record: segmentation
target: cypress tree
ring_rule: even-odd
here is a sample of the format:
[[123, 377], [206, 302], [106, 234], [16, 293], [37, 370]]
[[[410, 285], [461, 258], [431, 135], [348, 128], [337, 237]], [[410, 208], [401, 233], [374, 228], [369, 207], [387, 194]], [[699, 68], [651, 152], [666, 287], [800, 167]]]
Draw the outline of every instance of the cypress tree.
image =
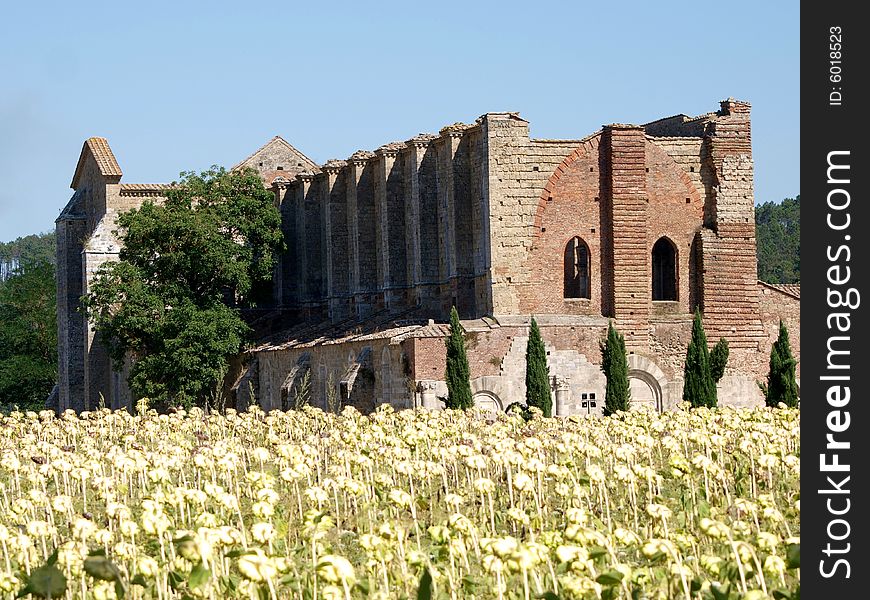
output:
[[762, 387], [765, 394], [765, 401], [768, 406], [775, 407], [780, 402], [792, 407], [797, 407], [799, 397], [795, 373], [796, 361], [791, 353], [788, 330], [780, 319], [778, 340], [772, 346], [769, 365], [769, 372], [767, 378], [767, 385]]
[[684, 379], [683, 400], [690, 403], [692, 407], [715, 407], [717, 402], [715, 381], [712, 374], [709, 352], [706, 338], [701, 319], [700, 312], [696, 310], [693, 323], [692, 336], [687, 351], [684, 373]]
[[628, 411], [630, 406], [630, 390], [628, 378], [628, 369], [624, 338], [613, 326], [611, 321], [609, 323], [606, 341], [599, 344], [602, 355], [602, 363], [601, 368], [607, 380], [604, 410], [604, 415], [608, 416], [618, 411]]
[[538, 407], [545, 417], [552, 417], [552, 398], [549, 377], [549, 372], [546, 360], [546, 350], [536, 320], [532, 318], [526, 354], [526, 401], [528, 407]]
[[450, 322], [450, 333], [445, 342], [447, 356], [445, 377], [448, 389], [448, 396], [445, 403], [447, 409], [467, 409], [474, 405], [470, 384], [470, 369], [467, 358], [464, 331], [459, 321], [458, 315], [455, 306], [451, 309]]

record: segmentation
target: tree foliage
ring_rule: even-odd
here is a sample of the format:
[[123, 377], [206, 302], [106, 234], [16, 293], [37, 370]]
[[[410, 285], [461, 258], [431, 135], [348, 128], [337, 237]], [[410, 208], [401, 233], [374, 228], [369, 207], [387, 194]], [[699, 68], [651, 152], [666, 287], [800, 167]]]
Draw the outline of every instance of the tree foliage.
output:
[[545, 417], [552, 417], [552, 395], [550, 386], [549, 371], [547, 363], [545, 346], [536, 320], [532, 317], [526, 353], [526, 403], [529, 408], [538, 407]]
[[201, 174], [185, 173], [168, 191], [164, 204], [147, 203], [118, 217], [123, 248], [118, 261], [102, 266], [84, 303], [117, 369], [127, 357], [133, 358], [129, 383], [135, 396], [146, 396], [160, 404], [200, 405], [219, 385], [227, 370], [227, 358], [239, 352], [249, 331], [239, 313], [239, 307], [252, 304], [252, 290], [271, 277], [277, 252], [284, 246], [273, 194], [265, 189], [255, 170], [230, 171], [215, 167]]
[[693, 323], [691, 340], [688, 346], [684, 370], [684, 377], [683, 400], [690, 403], [692, 407], [715, 407], [717, 403], [717, 395], [716, 384], [723, 375], [727, 363], [728, 353], [727, 341], [723, 338], [717, 343], [712, 352], [709, 351], [700, 313], [696, 310]]
[[0, 405], [9, 406], [16, 405], [24, 409], [41, 409], [56, 382], [57, 366], [56, 290], [53, 264], [45, 261], [32, 262], [28, 261], [18, 268], [13, 276], [4, 282], [0, 282]]
[[0, 244], [0, 281], [5, 280], [14, 275], [19, 268], [40, 263], [54, 264], [56, 253], [56, 240], [54, 232], [33, 234], [18, 238], [13, 241]]
[[786, 198], [780, 203], [768, 202], [758, 205], [755, 210], [758, 269], [758, 279], [770, 283], [800, 283], [800, 195], [795, 198]]
[[467, 409], [473, 406], [473, 399], [470, 384], [470, 369], [467, 356], [464, 330], [459, 320], [458, 313], [455, 306], [451, 309], [450, 320], [450, 333], [445, 341], [446, 347], [446, 370], [445, 375], [448, 391], [448, 396], [445, 403], [447, 409]]
[[602, 362], [601, 369], [606, 378], [606, 389], [604, 409], [604, 415], [608, 416], [620, 411], [627, 411], [630, 407], [630, 388], [628, 378], [628, 371], [627, 356], [625, 347], [624, 336], [614, 328], [612, 322], [609, 322], [606, 340], [599, 344], [602, 356]]
[[790, 407], [797, 407], [799, 398], [799, 393], [795, 375], [796, 371], [796, 361], [791, 352], [788, 330], [780, 320], [778, 340], [772, 346], [769, 363], [769, 372], [767, 376], [767, 385], [759, 384], [765, 396], [765, 401], [768, 406], [775, 407], [781, 402]]

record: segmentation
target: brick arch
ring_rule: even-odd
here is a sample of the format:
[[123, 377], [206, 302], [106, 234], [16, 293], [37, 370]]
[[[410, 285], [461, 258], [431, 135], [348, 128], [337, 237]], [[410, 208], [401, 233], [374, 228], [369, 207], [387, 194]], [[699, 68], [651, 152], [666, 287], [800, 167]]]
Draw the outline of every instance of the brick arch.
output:
[[540, 196], [534, 219], [534, 231], [533, 235], [535, 238], [540, 237], [543, 217], [548, 201], [552, 196], [557, 187], [558, 183], [562, 177], [577, 160], [597, 150], [600, 144], [601, 130], [587, 137], [580, 141], [580, 145], [571, 152], [556, 168], [545, 185]]
[[647, 166], [650, 170], [647, 181], [647, 191], [649, 202], [647, 216], [647, 253], [650, 281], [652, 281], [652, 250], [655, 243], [664, 236], [676, 249], [676, 307], [669, 309], [688, 314], [697, 302], [698, 265], [693, 256], [693, 241], [703, 225], [704, 205], [702, 195], [689, 177], [685, 169], [664, 149], [656, 144], [654, 138], [647, 137], [645, 147]]
[[669, 166], [670, 175], [672, 175], [679, 179], [690, 194], [692, 201], [700, 201], [702, 199], [698, 190], [694, 183], [683, 168], [674, 160], [672, 156], [654, 142], [654, 138], [647, 135], [646, 142], [646, 151], [655, 154], [663, 159]]

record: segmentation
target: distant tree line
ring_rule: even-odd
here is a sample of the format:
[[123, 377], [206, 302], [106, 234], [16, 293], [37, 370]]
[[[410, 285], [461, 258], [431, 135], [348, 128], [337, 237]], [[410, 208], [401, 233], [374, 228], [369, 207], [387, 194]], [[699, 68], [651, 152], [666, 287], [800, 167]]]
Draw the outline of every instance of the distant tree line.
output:
[[800, 194], [796, 198], [785, 198], [781, 203], [767, 202], [758, 205], [755, 210], [758, 266], [758, 278], [768, 283], [800, 283]]
[[55, 234], [51, 233], [33, 234], [18, 238], [10, 242], [0, 242], [0, 282], [9, 279], [23, 264], [33, 264], [44, 262], [55, 264], [56, 247]]

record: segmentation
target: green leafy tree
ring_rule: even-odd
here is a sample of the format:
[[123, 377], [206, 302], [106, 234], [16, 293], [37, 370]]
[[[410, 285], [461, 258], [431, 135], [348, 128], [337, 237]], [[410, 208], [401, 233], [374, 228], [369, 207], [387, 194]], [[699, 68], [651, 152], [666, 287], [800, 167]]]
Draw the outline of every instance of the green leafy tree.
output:
[[758, 269], [758, 279], [770, 283], [800, 283], [800, 195], [795, 198], [786, 198], [781, 203], [766, 202], [757, 206], [755, 211]]
[[447, 409], [467, 409], [473, 406], [473, 401], [470, 383], [470, 369], [467, 357], [464, 331], [455, 306], [451, 309], [450, 320], [450, 332], [445, 342], [446, 346], [446, 368], [445, 377], [448, 389], [448, 396], [445, 403]]
[[540, 409], [545, 417], [552, 417], [552, 396], [550, 387], [549, 370], [546, 359], [546, 350], [536, 320], [532, 317], [526, 353], [526, 403], [529, 408], [536, 407]]
[[700, 312], [696, 310], [693, 323], [691, 340], [687, 349], [684, 374], [683, 400], [690, 403], [692, 407], [715, 407], [717, 403], [717, 395], [716, 384], [723, 375], [727, 363], [728, 353], [727, 341], [721, 338], [711, 353], [708, 348], [706, 336], [702, 324]]
[[279, 215], [272, 193], [265, 189], [255, 170], [229, 171], [215, 167], [201, 174], [185, 173], [168, 191], [164, 204], [149, 203], [119, 216], [120, 234], [123, 245], [119, 261], [103, 265], [83, 303], [118, 369], [127, 357], [132, 358], [130, 385], [135, 395], [149, 397], [159, 405], [202, 405], [227, 373], [228, 358], [240, 351], [250, 330], [241, 317], [239, 307], [251, 305], [255, 286], [271, 277], [276, 255], [283, 246]]
[[600, 342], [599, 346], [602, 354], [602, 362], [601, 369], [607, 379], [604, 409], [604, 416], [612, 415], [618, 411], [628, 411], [630, 406], [630, 390], [628, 378], [628, 367], [624, 336], [616, 330], [610, 321], [608, 328], [607, 336], [604, 342]]
[[0, 282], [0, 405], [9, 406], [16, 405], [23, 409], [41, 410], [56, 381], [57, 367], [56, 291], [53, 265], [44, 261], [24, 263], [6, 282]]
[[791, 352], [788, 330], [780, 319], [778, 340], [773, 344], [770, 355], [769, 370], [767, 377], [767, 384], [759, 384], [765, 396], [765, 401], [768, 406], [775, 407], [781, 402], [790, 407], [798, 406], [799, 394], [795, 375], [796, 369], [796, 361]]

